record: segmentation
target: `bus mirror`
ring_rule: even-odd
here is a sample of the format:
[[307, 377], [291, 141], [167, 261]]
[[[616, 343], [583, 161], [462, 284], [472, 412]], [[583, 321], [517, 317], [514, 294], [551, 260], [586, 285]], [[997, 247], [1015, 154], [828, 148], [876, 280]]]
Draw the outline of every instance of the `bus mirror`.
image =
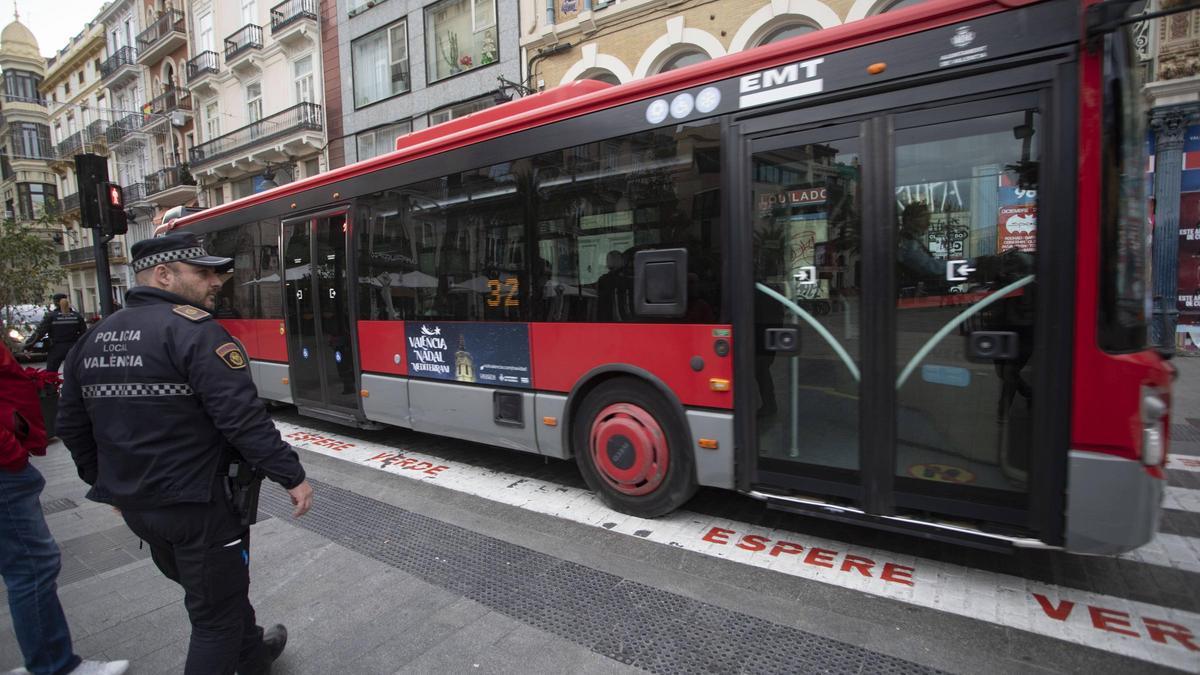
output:
[[682, 317], [686, 313], [687, 297], [687, 250], [681, 248], [637, 251], [634, 261], [634, 313], [640, 317]]

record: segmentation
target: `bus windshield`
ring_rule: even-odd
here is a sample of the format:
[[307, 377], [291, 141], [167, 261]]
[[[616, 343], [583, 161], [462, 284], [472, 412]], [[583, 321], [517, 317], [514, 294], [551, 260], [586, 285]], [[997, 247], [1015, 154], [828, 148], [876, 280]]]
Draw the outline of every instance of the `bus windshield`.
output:
[[1132, 28], [1127, 25], [1104, 37], [1103, 179], [1101, 222], [1101, 255], [1098, 341], [1101, 348], [1111, 352], [1129, 352], [1144, 349], [1147, 344], [1147, 324], [1150, 306], [1149, 289], [1149, 232], [1147, 215], [1145, 146], [1147, 135], [1145, 124], [1145, 108], [1141, 94], [1144, 78], [1134, 56]]

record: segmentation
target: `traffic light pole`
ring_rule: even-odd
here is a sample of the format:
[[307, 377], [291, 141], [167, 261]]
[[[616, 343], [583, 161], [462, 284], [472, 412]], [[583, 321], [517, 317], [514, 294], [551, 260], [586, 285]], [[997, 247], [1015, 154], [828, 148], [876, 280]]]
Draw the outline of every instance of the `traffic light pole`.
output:
[[96, 265], [97, 287], [100, 303], [102, 316], [107, 317], [113, 313], [112, 287], [108, 256], [108, 243], [113, 240], [113, 235], [102, 235], [98, 229], [93, 231], [94, 253]]

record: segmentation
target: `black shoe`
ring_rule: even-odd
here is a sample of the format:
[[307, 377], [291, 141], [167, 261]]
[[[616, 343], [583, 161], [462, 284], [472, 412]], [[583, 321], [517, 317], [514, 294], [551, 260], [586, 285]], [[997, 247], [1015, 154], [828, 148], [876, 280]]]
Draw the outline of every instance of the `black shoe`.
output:
[[276, 624], [265, 631], [263, 641], [268, 656], [269, 662], [273, 662], [279, 657], [286, 647], [288, 635], [286, 627], [281, 624]]

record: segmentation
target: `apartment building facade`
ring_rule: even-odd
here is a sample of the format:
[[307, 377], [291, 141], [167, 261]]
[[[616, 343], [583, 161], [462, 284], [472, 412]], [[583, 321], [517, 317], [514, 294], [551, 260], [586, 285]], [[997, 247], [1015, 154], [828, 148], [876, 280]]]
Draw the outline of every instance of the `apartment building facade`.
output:
[[323, 151], [326, 143], [320, 25], [318, 0], [287, 0], [283, 2], [194, 0], [186, 8], [190, 57], [186, 65], [187, 85], [195, 114], [196, 141], [187, 154], [190, 172], [198, 181], [200, 206], [212, 206], [317, 173], [324, 169]]
[[[54, 158], [54, 149], [50, 136], [48, 110], [41, 89], [46, 67], [36, 39], [28, 28], [16, 18], [0, 32], [0, 68], [2, 72], [4, 88], [0, 104], [0, 193], [4, 206], [4, 218], [33, 226], [33, 222], [49, 208], [54, 208], [59, 198], [57, 180], [49, 165]], [[40, 234], [57, 239], [62, 235], [55, 229], [46, 229]]]
[[[49, 61], [40, 90], [48, 103], [49, 121], [54, 150], [50, 166], [56, 175], [57, 191], [60, 196], [60, 214], [63, 250], [60, 254], [60, 263], [67, 272], [68, 292], [75, 307], [87, 314], [98, 314], [101, 304], [97, 275], [93, 231], [80, 226], [81, 203], [79, 179], [76, 173], [75, 156], [87, 153], [108, 156], [107, 133], [111, 116], [108, 92], [103, 85], [101, 68], [105, 54], [105, 32], [103, 23], [92, 21]], [[111, 272], [113, 300], [121, 303], [131, 281], [125, 237], [118, 237], [108, 243], [107, 254]]]
[[618, 84], [665, 72], [754, 47], [915, 4], [922, 0], [750, 0], [746, 2], [718, 2], [647, 0], [555, 0], [547, 5], [540, 0], [520, 0], [523, 30], [520, 41], [528, 69], [526, 75], [533, 87], [540, 90], [583, 79], [593, 79]]
[[331, 141], [341, 144], [346, 163], [364, 160], [394, 149], [397, 136], [490, 107], [515, 95], [515, 90], [502, 81], [517, 82], [521, 77], [521, 61], [518, 40], [520, 29], [517, 0], [438, 0], [431, 2], [396, 0], [336, 0], [337, 51], [326, 50], [326, 69], [341, 73], [342, 138]]

